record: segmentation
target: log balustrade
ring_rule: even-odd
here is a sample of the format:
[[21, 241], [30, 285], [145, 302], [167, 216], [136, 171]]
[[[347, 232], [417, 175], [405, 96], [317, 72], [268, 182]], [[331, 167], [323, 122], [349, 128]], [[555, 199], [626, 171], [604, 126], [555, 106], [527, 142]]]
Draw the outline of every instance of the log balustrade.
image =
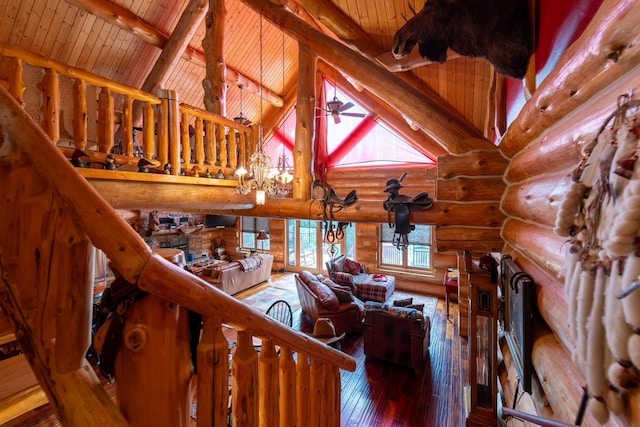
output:
[[[10, 45], [0, 44], [0, 54], [11, 62], [8, 90], [22, 106], [34, 101], [25, 97], [26, 85], [25, 64], [42, 70], [40, 105], [33, 105], [35, 109], [40, 109], [41, 125], [49, 137], [70, 158], [75, 149], [83, 150], [89, 155], [88, 163], [104, 163], [107, 154], [114, 152], [116, 165], [136, 165], [142, 156], [152, 162], [155, 170], [162, 173], [171, 164], [170, 174], [208, 177], [220, 171], [227, 177], [232, 177], [235, 170], [240, 166], [247, 166], [249, 154], [255, 151], [257, 135], [253, 128], [241, 125], [218, 115], [180, 103], [174, 91], [160, 90], [157, 95], [151, 94], [49, 59]], [[134, 103], [143, 103], [143, 129], [134, 127], [133, 120]], [[63, 122], [61, 99], [71, 102], [64, 107], [72, 110], [72, 124]], [[66, 78], [72, 81], [70, 93], [66, 93], [60, 78]], [[91, 98], [92, 93], [96, 95], [97, 101]], [[136, 137], [141, 133], [141, 141]], [[71, 126], [71, 130], [64, 129]]]
[[[0, 122], [5, 137], [0, 144], [0, 180], [17, 184], [2, 186], [0, 236], [0, 306], [9, 319], [18, 340], [42, 388], [64, 425], [129, 425], [129, 421], [104, 390], [98, 377], [84, 356], [90, 344], [91, 311], [93, 278], [90, 269], [92, 244], [105, 252], [116, 270], [127, 280], [153, 296], [204, 315], [204, 329], [198, 352], [198, 426], [226, 426], [231, 386], [231, 413], [236, 425], [293, 425], [292, 419], [299, 425], [338, 426], [340, 417], [340, 369], [355, 370], [355, 359], [283, 325], [152, 252], [142, 239], [77, 171], [54, 144], [52, 139], [5, 88], [0, 88]], [[223, 323], [238, 330], [238, 345], [232, 353], [222, 331]], [[171, 420], [154, 418], [154, 411], [149, 411], [143, 425], [178, 425]], [[187, 367], [164, 366], [160, 355], [155, 361], [159, 369], [191, 369]], [[254, 336], [263, 340], [259, 356], [251, 343]], [[161, 404], [177, 408], [184, 405], [165, 397]], [[155, 394], [138, 393], [140, 399], [153, 399]], [[173, 399], [188, 399], [187, 395]]]

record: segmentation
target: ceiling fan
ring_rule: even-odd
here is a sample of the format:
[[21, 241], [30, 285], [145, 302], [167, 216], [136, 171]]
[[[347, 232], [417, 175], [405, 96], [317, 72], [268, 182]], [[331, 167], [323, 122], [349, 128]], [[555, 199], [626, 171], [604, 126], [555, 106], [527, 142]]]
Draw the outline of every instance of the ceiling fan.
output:
[[363, 113], [350, 113], [345, 111], [353, 107], [355, 105], [351, 102], [344, 103], [340, 100], [334, 95], [333, 99], [326, 104], [326, 108], [318, 107], [316, 108], [325, 112], [323, 115], [333, 117], [334, 121], [336, 124], [340, 123], [340, 116], [361, 117], [367, 116]]

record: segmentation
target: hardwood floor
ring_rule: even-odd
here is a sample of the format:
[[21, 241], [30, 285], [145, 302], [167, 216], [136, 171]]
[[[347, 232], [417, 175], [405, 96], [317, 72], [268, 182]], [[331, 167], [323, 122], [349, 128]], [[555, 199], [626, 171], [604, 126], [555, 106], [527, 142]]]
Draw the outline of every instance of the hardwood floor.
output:
[[[357, 368], [355, 372], [342, 372], [342, 386], [341, 423], [342, 427], [355, 426], [455, 427], [464, 425], [462, 394], [463, 380], [467, 375], [467, 341], [458, 337], [457, 312], [457, 303], [450, 304], [450, 318], [446, 319], [444, 299], [439, 299], [436, 312], [433, 317], [430, 340], [429, 357], [423, 373], [415, 374], [413, 370], [372, 359], [365, 359], [362, 335], [347, 335], [342, 344], [342, 350], [356, 358]], [[49, 406], [45, 406], [10, 422], [6, 426], [61, 426]], [[310, 333], [313, 327], [303, 315], [294, 319], [294, 326], [299, 325], [300, 330]], [[256, 293], [270, 284], [266, 283], [238, 295], [242, 299]], [[271, 281], [294, 276], [273, 275]]]

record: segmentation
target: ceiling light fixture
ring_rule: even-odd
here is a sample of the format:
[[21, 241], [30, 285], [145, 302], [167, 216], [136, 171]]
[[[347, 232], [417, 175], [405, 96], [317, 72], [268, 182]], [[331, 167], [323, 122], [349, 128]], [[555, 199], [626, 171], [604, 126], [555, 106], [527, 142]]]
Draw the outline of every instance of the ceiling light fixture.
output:
[[245, 126], [251, 126], [252, 122], [243, 114], [243, 93], [244, 85], [241, 83], [237, 85], [240, 90], [240, 113], [232, 120], [238, 124]]
[[264, 205], [266, 201], [266, 195], [273, 195], [277, 194], [277, 187], [276, 182], [273, 177], [271, 160], [268, 154], [265, 150], [265, 142], [263, 136], [263, 17], [260, 15], [259, 27], [260, 31], [259, 53], [260, 65], [260, 123], [258, 129], [258, 141], [255, 153], [251, 154], [249, 166], [250, 179], [245, 181], [245, 177], [247, 170], [242, 167], [238, 168], [235, 173], [238, 177], [238, 183], [235, 190], [236, 194], [247, 195], [253, 190], [256, 190], [256, 205]]

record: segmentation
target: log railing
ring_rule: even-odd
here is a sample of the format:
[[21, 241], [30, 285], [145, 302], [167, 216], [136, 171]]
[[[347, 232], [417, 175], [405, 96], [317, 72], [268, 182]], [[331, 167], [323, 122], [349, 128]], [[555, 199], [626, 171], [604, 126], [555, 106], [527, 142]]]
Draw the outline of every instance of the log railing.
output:
[[[204, 315], [204, 328], [198, 351], [198, 426], [226, 426], [230, 386], [234, 425], [295, 425], [316, 426], [340, 425], [340, 369], [355, 370], [355, 359], [285, 326], [219, 290], [203, 280], [153, 253], [141, 238], [78, 172], [56, 146], [51, 138], [8, 91], [0, 87], [0, 124], [4, 137], [0, 142], [0, 180], [10, 184], [1, 186], [0, 224], [0, 305], [10, 319], [16, 336], [39, 382], [64, 425], [127, 425], [132, 421], [109, 397], [85, 357], [90, 341], [92, 287], [91, 258], [92, 244], [105, 252], [116, 270], [127, 280], [153, 296]], [[158, 410], [146, 412], [140, 425], [186, 425], [189, 414], [178, 414], [179, 420], [157, 417]], [[238, 345], [232, 353], [222, 331], [223, 323], [238, 329]], [[183, 408], [185, 396], [177, 396], [172, 402], [166, 395], [156, 407]], [[162, 393], [141, 393], [137, 390], [141, 400], [157, 399]], [[259, 356], [251, 344], [253, 336], [263, 340]], [[164, 366], [162, 355], [154, 359], [162, 370], [180, 369], [175, 366]], [[229, 381], [229, 357], [232, 367]]]
[[[252, 128], [241, 125], [218, 115], [179, 103], [175, 91], [160, 90], [157, 96], [40, 56], [16, 47], [0, 43], [0, 53], [10, 65], [8, 91], [35, 116], [51, 140], [60, 146], [68, 158], [76, 148], [88, 153], [90, 163], [104, 163], [107, 153], [114, 153], [116, 165], [137, 164], [142, 156], [152, 161], [158, 171], [170, 170], [170, 174], [208, 177], [220, 171], [227, 177], [233, 177], [233, 172], [240, 166], [246, 166], [247, 154], [255, 150], [257, 136]], [[26, 70], [25, 65], [37, 68], [42, 75], [38, 88], [28, 88], [25, 82], [33, 80], [33, 70]], [[142, 118], [134, 117], [134, 103], [142, 103]], [[41, 97], [25, 96], [26, 89], [41, 90]], [[118, 112], [115, 105], [121, 106]]]

